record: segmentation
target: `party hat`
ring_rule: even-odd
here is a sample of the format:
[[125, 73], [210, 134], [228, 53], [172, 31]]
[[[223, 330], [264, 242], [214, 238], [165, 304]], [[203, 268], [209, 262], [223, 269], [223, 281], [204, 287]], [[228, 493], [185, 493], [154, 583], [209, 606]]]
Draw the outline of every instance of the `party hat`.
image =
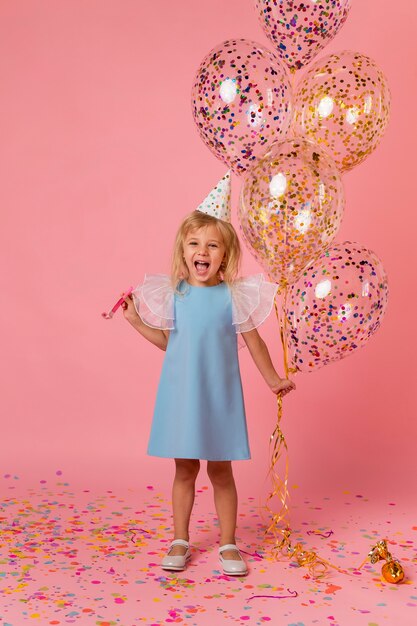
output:
[[210, 192], [201, 204], [196, 209], [200, 211], [227, 222], [231, 222], [231, 205], [230, 201], [231, 197], [231, 179], [230, 175], [231, 171], [230, 169]]

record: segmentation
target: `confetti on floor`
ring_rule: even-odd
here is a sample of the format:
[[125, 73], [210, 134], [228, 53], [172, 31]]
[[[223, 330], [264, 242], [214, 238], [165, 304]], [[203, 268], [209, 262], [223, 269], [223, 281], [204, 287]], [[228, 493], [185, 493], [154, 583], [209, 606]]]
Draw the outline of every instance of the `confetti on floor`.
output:
[[[271, 542], [263, 542], [264, 516], [256, 497], [242, 497], [239, 507], [238, 543], [249, 565], [249, 575], [240, 578], [223, 575], [217, 559], [218, 527], [210, 489], [207, 485], [197, 490], [191, 525], [192, 560], [185, 571], [173, 573], [162, 570], [159, 564], [172, 538], [170, 498], [151, 484], [119, 495], [116, 490], [73, 489], [57, 472], [53, 480], [42, 481], [37, 488], [25, 486], [23, 479], [6, 474], [1, 478], [0, 527], [0, 626], [20, 626], [27, 622], [44, 626], [70, 624], [100, 626], [122, 626], [180, 624], [188, 626], [238, 625], [321, 626], [393, 626], [411, 626], [417, 623], [416, 548], [416, 520], [392, 502], [374, 504], [366, 497], [345, 492], [335, 496], [306, 499], [291, 510], [293, 537], [347, 573], [333, 571], [323, 580], [313, 580], [306, 569], [286, 560], [275, 562], [270, 553]], [[381, 563], [357, 569], [373, 545], [382, 538], [388, 538], [390, 551], [403, 565], [407, 577], [401, 585], [388, 584], [381, 576]]]

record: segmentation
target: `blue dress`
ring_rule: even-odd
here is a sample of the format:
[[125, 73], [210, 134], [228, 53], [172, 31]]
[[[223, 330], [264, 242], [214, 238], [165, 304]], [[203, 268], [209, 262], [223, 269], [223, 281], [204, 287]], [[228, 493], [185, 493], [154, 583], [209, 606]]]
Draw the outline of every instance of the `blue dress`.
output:
[[202, 459], [217, 461], [250, 459], [247, 426], [238, 357], [237, 333], [252, 329], [262, 321], [271, 309], [277, 286], [263, 281], [262, 275], [257, 276], [254, 290], [254, 278], [243, 279], [232, 288], [225, 283], [210, 287], [196, 287], [182, 281], [175, 292], [170, 285], [169, 278], [160, 275], [148, 277], [144, 284], [133, 292], [136, 309], [144, 321], [153, 327], [170, 328], [170, 333], [159, 382], [147, 454], [160, 457]]

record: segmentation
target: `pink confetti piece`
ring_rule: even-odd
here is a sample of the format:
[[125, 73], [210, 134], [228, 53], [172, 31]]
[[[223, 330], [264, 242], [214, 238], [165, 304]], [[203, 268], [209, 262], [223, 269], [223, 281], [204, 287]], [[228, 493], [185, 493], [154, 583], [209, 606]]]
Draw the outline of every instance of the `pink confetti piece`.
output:
[[264, 557], [256, 551], [253, 553], [248, 552], [239, 548], [239, 551], [252, 557], [256, 558], [263, 559]]
[[152, 535], [152, 533], [144, 529], [140, 528], [139, 529], [133, 528], [129, 528], [128, 531], [133, 533], [133, 537], [132, 535], [131, 540], [134, 543], [136, 543], [135, 536], [136, 538], [136, 531], [138, 531], [145, 534]]

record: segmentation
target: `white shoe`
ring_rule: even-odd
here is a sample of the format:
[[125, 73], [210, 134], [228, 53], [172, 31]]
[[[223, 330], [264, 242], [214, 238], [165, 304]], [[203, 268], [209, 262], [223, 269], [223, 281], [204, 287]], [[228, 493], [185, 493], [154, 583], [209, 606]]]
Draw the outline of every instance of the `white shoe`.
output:
[[168, 553], [163, 559], [161, 565], [163, 569], [179, 571], [184, 569], [188, 560], [191, 558], [191, 553], [189, 545], [189, 542], [182, 539], [178, 539], [171, 542], [170, 546], [170, 550], [175, 545], [181, 545], [187, 548], [186, 553], [183, 555], [170, 556], [168, 551]]
[[[248, 573], [248, 570], [246, 564], [241, 555], [236, 545], [234, 544], [225, 544], [219, 548], [219, 559], [223, 569], [224, 574], [231, 575], [244, 575]], [[239, 553], [240, 560], [226, 559], [222, 558], [222, 551], [226, 550], [235, 550]]]

